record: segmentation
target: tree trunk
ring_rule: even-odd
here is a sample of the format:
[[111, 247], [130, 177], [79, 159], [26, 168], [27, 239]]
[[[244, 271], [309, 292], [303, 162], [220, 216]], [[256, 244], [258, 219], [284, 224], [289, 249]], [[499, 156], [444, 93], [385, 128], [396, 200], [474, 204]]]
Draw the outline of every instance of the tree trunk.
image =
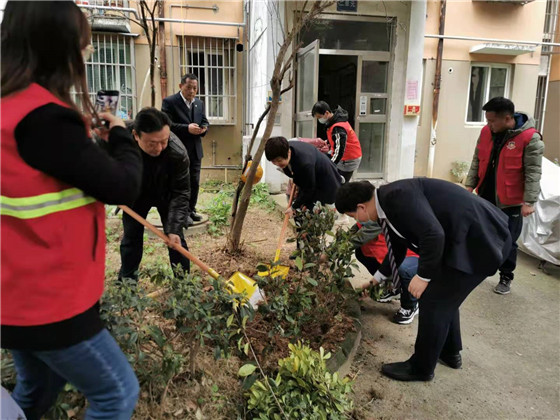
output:
[[246, 183], [242, 191], [239, 207], [233, 222], [228, 238], [228, 247], [231, 252], [236, 252], [240, 250], [241, 236], [243, 225], [249, 205], [252, 189], [253, 180], [258, 167], [257, 163], [260, 163], [265, 147], [266, 141], [271, 135], [274, 125], [275, 117], [278, 111], [281, 86], [281, 80], [278, 80], [278, 77], [273, 76], [271, 84], [273, 95], [267, 122], [260, 145], [253, 158], [253, 163], [250, 167]]

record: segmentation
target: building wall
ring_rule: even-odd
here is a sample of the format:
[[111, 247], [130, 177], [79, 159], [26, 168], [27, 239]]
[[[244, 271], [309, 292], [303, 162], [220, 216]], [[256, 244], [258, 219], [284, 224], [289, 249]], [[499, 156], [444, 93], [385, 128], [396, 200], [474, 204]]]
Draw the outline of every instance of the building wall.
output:
[[[243, 76], [245, 69], [244, 58], [246, 47], [243, 52], [234, 52], [237, 63], [237, 97], [235, 101], [235, 124], [228, 125], [211, 122], [209, 132], [203, 139], [204, 157], [202, 163], [202, 178], [222, 179], [231, 181], [239, 175], [239, 168], [242, 163], [241, 152], [242, 148], [244, 92], [243, 83]], [[179, 48], [178, 37], [188, 35], [212, 38], [233, 38], [244, 44], [244, 29], [231, 26], [173, 23], [166, 22], [165, 27], [166, 38], [167, 90], [162, 97], [178, 93], [181, 75], [179, 65]], [[210, 1], [202, 0], [196, 2], [195, 6], [218, 6], [218, 12], [206, 9], [190, 9], [165, 6], [165, 17], [191, 20], [225, 22], [243, 22], [243, 1]], [[146, 78], [149, 68], [149, 50], [146, 38], [141, 35], [135, 41], [136, 73], [136, 86], [138, 110], [151, 104], [150, 82]], [[162, 96], [160, 84], [161, 70], [156, 66], [155, 84], [156, 92], [156, 108], [161, 109]], [[193, 2], [180, 0], [172, 2], [175, 5], [193, 5]], [[132, 25], [132, 31], [141, 34], [140, 28], [136, 25]]]
[[[385, 171], [384, 180], [391, 181], [413, 175], [412, 166], [404, 163], [413, 161], [414, 147], [403, 146], [403, 132], [404, 118], [403, 113], [407, 73], [408, 49], [410, 33], [411, 2], [383, 2], [363, 1], [358, 3], [358, 13], [347, 13], [351, 16], [394, 17], [396, 21], [393, 41], [392, 60], [392, 76], [389, 81], [391, 97], [387, 118], [388, 129], [386, 133]], [[295, 135], [293, 121], [295, 92], [291, 92], [284, 97], [282, 106], [281, 131], [286, 137]], [[287, 25], [291, 27], [295, 9], [301, 6], [301, 2], [285, 2]], [[336, 6], [332, 6], [323, 13], [339, 14], [336, 10]], [[415, 76], [415, 80], [422, 80], [421, 67]], [[402, 156], [410, 153], [410, 160]]]
[[[532, 115], [534, 110], [540, 60], [540, 47], [536, 52], [517, 56], [474, 54], [468, 53], [472, 46], [484, 43], [480, 41], [445, 40], [443, 46], [443, 54], [435, 155], [433, 177], [453, 180], [450, 171], [453, 161], [463, 161], [470, 162], [479, 133], [484, 124], [466, 123], [471, 63], [503, 63], [511, 65], [510, 90], [510, 98], [515, 104], [517, 109]], [[504, 2], [470, 1], [448, 1], [445, 24], [445, 35], [530, 41], [541, 42], [546, 4], [542, 1], [534, 1], [523, 6]], [[426, 39], [424, 52], [425, 68], [422, 102], [422, 113], [417, 138], [414, 175], [425, 177], [428, 173], [428, 160], [432, 112], [435, 63], [437, 52], [437, 39]], [[439, 30], [439, 20], [440, 2], [429, 0], [426, 27], [426, 34], [437, 34]]]
[[[551, 65], [547, 98], [545, 122], [543, 129], [543, 139], [545, 143], [545, 157], [553, 161], [557, 160], [560, 161], [560, 117], [560, 83], [560, 47], [555, 47], [555, 54], [550, 55], [551, 60]], [[555, 42], [560, 44], [560, 19], [557, 23]]]

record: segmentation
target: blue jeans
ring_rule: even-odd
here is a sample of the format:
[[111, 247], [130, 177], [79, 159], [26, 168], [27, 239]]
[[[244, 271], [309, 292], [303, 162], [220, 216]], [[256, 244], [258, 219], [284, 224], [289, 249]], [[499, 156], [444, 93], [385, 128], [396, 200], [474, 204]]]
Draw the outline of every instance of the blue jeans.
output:
[[116, 342], [107, 330], [103, 329], [100, 333], [89, 339], [67, 348], [45, 351], [11, 350], [17, 373], [17, 382], [12, 397], [24, 411], [28, 420], [38, 420], [54, 403], [59, 393], [68, 381], [85, 395], [89, 403], [85, 419], [100, 419], [123, 420], [131, 418], [139, 393], [139, 385], [133, 370]]
[[417, 274], [419, 257], [413, 257], [409, 256], [404, 259], [402, 263], [398, 269], [399, 276], [401, 280], [401, 296], [400, 294], [401, 307], [404, 309], [412, 309], [416, 307], [417, 303], [417, 299], [411, 295], [408, 289], [411, 279]]

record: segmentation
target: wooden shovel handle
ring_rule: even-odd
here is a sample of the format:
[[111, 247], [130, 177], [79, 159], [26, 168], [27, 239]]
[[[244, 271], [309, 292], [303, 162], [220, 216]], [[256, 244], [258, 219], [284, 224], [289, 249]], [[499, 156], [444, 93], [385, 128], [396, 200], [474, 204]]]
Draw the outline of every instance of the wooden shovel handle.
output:
[[[280, 234], [276, 252], [274, 260], [275, 263], [279, 260], [282, 246], [283, 244], [285, 235], [289, 220], [289, 216], [287, 213], [284, 218], [283, 225]], [[295, 190], [295, 184], [293, 184], [291, 190], [287, 208], [291, 207]]]
[[[164, 241], [169, 246], [169, 237], [162, 232], [127, 206], [123, 205], [119, 205], [119, 209], [120, 208], [131, 217], [146, 227]], [[179, 244], [175, 244], [171, 247], [183, 255], [211, 276], [216, 279], [219, 277], [219, 274], [200, 260]]]

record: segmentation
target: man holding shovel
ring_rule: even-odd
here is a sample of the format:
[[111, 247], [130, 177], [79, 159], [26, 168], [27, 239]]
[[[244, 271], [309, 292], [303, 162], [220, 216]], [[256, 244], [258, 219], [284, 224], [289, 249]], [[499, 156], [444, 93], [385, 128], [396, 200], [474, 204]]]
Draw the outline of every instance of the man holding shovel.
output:
[[[189, 169], [189, 160], [186, 149], [180, 141], [170, 130], [171, 121], [166, 114], [154, 108], [144, 108], [138, 114], [132, 126], [132, 133], [141, 151], [144, 167], [140, 195], [131, 208], [143, 218], [147, 216], [150, 209], [156, 207], [161, 218], [164, 231], [169, 237], [170, 245], [179, 244], [188, 250], [182, 231], [187, 219], [190, 194]], [[119, 274], [119, 279], [126, 278], [138, 279], [138, 269], [143, 255], [143, 241], [144, 227], [125, 212], [123, 219], [124, 235], [120, 245], [121, 261], [121, 268]], [[184, 273], [191, 271], [189, 259], [170, 247], [169, 251], [170, 261], [173, 266], [180, 264]]]

